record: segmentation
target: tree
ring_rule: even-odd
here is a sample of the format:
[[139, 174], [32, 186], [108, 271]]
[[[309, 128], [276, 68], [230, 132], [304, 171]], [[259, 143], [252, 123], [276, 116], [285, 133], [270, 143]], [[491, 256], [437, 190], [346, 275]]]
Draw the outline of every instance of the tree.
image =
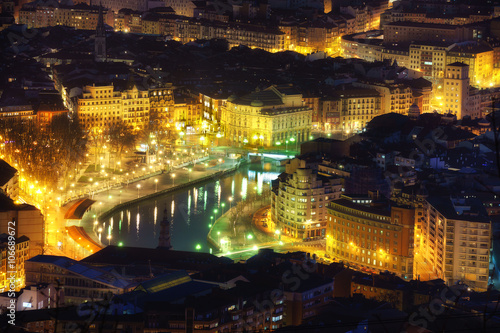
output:
[[115, 151], [118, 159], [121, 162], [122, 153], [124, 149], [133, 149], [136, 142], [136, 138], [131, 127], [122, 121], [120, 121], [115, 125], [111, 127], [108, 131], [109, 142], [111, 146]]

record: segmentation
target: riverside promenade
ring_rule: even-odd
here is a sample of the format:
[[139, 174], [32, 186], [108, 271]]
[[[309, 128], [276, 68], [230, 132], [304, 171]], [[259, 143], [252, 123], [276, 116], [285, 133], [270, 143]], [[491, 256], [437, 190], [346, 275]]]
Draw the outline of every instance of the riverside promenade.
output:
[[265, 248], [273, 248], [278, 249], [282, 244], [277, 238], [260, 230], [253, 222], [254, 213], [269, 205], [270, 198], [265, 200], [244, 201], [237, 205], [233, 206], [215, 221], [207, 236], [207, 241], [209, 245], [217, 255], [229, 257], [234, 260], [238, 260], [245, 259], [257, 253], [258, 249]]
[[[96, 225], [112, 215], [114, 211], [123, 207], [169, 193], [173, 193], [193, 185], [212, 181], [226, 174], [230, 174], [238, 169], [240, 164], [230, 159], [226, 159], [220, 163], [217, 158], [189, 168], [181, 167], [165, 173], [155, 172], [145, 177], [117, 185], [95, 194], [91, 199], [95, 202], [86, 213], [82, 220], [65, 220], [64, 215], [75, 201], [70, 202], [53, 213], [57, 217], [53, 220], [57, 225], [50, 227], [61, 232], [55, 232], [47, 234], [47, 244], [58, 244], [57, 249], [53, 247], [51, 252], [59, 254], [63, 253], [70, 258], [80, 259], [91, 254], [86, 248], [86, 243], [81, 239], [71, 239], [64, 231], [66, 227], [75, 226], [87, 226], [93, 223]], [[112, 239], [103, 239], [102, 243], [112, 243]]]

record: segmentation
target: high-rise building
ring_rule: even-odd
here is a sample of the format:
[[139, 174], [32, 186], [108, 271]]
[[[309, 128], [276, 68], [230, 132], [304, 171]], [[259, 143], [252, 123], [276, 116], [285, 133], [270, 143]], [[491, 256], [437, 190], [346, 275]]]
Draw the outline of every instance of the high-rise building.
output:
[[[22, 236], [15, 237], [15, 256], [12, 255], [11, 246], [11, 242], [7, 233], [4, 233], [0, 235], [0, 290], [8, 290], [12, 288], [11, 284], [14, 283], [14, 288], [17, 292], [25, 286], [25, 261], [29, 259], [29, 247], [30, 241], [28, 237]], [[13, 275], [16, 279], [10, 279]], [[15, 267], [11, 266], [15, 264]]]
[[488, 215], [483, 205], [479, 199], [470, 197], [448, 197], [428, 196], [422, 208], [417, 208], [416, 231], [416, 273], [422, 278], [426, 278], [427, 270], [431, 269], [433, 274], [442, 279], [449, 285], [460, 282], [465, 284], [477, 291], [484, 291], [488, 288], [490, 271], [489, 270], [492, 226]]
[[326, 208], [329, 202], [340, 197], [342, 190], [342, 180], [339, 176], [325, 174], [319, 175], [313, 167], [307, 165], [305, 160], [297, 159], [293, 159], [286, 167], [287, 170], [279, 176], [277, 185], [273, 190], [272, 195], [271, 214], [273, 222], [276, 224], [275, 229], [288, 236], [296, 238], [301, 238], [324, 237], [326, 233]]
[[376, 192], [369, 192], [368, 196], [343, 195], [340, 199], [332, 201], [327, 208], [327, 224], [326, 253], [356, 268], [375, 272], [386, 271], [392, 272], [404, 279], [413, 279], [413, 265], [414, 227], [415, 221], [413, 208], [405, 206], [390, 205]]
[[446, 65], [446, 69], [444, 81], [444, 110], [456, 116], [458, 120], [467, 115], [467, 111], [469, 96], [469, 88], [470, 84], [469, 75], [469, 66], [459, 62]]

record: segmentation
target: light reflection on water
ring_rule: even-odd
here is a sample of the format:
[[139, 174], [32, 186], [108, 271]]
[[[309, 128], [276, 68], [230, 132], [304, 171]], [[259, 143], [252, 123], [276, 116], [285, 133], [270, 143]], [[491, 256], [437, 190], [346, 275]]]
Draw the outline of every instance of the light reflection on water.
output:
[[[230, 205], [228, 198], [233, 197], [232, 206], [248, 196], [257, 188], [257, 193], [261, 194], [264, 188], [271, 186], [270, 182], [278, 177], [283, 168], [273, 167], [268, 171], [263, 171], [260, 165], [244, 166], [237, 172], [232, 175], [208, 184], [191, 188], [184, 191], [159, 197], [141, 203], [137, 206], [129, 207], [124, 211], [117, 212], [114, 216], [104, 223], [109, 225], [112, 234], [111, 243], [116, 244], [121, 241], [127, 246], [155, 248], [158, 244], [160, 225], [157, 221], [164, 219], [164, 208], [169, 207], [168, 211], [170, 216], [171, 241], [174, 249], [185, 251], [194, 251], [196, 244], [201, 244], [201, 252], [209, 252], [206, 240], [210, 222], [212, 224], [211, 216], [214, 216], [214, 209], [218, 209], [217, 217], [222, 216], [221, 203], [225, 203], [225, 212]], [[121, 223], [125, 213], [127, 221], [127, 231], [121, 232]], [[135, 233], [130, 231], [131, 217], [132, 213], [136, 216], [135, 223]], [[113, 229], [113, 219], [121, 220], [119, 229]]]

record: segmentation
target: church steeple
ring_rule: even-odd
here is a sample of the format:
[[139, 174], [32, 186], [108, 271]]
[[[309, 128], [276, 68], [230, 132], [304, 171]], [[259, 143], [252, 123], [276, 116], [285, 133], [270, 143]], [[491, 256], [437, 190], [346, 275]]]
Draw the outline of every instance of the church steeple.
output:
[[98, 21], [96, 29], [95, 44], [95, 62], [105, 62], [107, 58], [106, 47], [106, 32], [104, 23], [103, 12], [103, 8], [101, 2], [99, 5], [99, 10]]
[[172, 247], [170, 241], [170, 222], [168, 219], [168, 213], [166, 207], [164, 211], [164, 216], [162, 221], [160, 224], [160, 231], [158, 248], [172, 249]]

